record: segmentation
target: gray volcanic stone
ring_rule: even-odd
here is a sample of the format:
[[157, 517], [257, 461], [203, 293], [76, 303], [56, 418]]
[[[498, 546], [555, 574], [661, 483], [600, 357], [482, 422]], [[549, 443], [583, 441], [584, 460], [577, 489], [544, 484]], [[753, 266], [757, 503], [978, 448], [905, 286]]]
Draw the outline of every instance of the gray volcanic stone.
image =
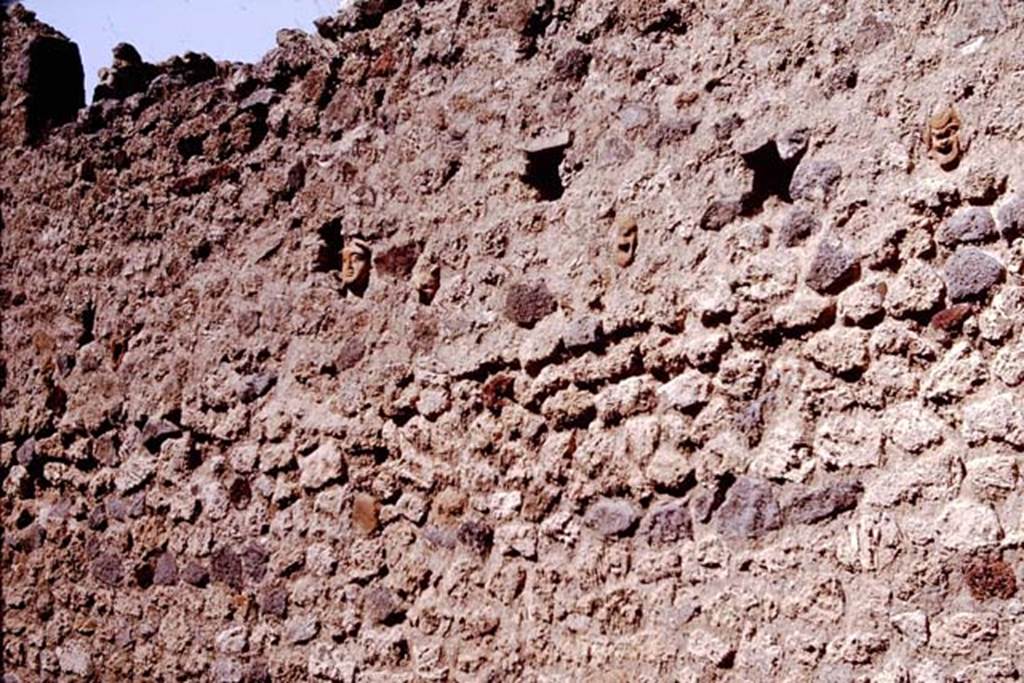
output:
[[787, 214], [779, 228], [779, 239], [781, 244], [788, 247], [795, 246], [803, 241], [808, 237], [820, 230], [821, 224], [809, 211], [799, 208], [793, 208]]
[[210, 575], [213, 581], [223, 583], [239, 591], [243, 584], [242, 562], [240, 557], [227, 547], [221, 547], [212, 554], [210, 560]]
[[175, 585], [178, 580], [178, 571], [176, 561], [174, 555], [169, 552], [163, 552], [157, 559], [154, 571], [153, 582], [158, 585]]
[[860, 495], [863, 491], [863, 485], [858, 481], [838, 483], [817, 488], [800, 495], [791, 502], [787, 511], [787, 519], [791, 522], [805, 524], [811, 524], [828, 519], [846, 511], [854, 509], [858, 505]]
[[584, 521], [587, 526], [608, 537], [629, 535], [633, 530], [638, 520], [638, 514], [632, 503], [624, 499], [618, 498], [601, 498], [590, 506], [585, 515]]
[[946, 247], [953, 247], [959, 244], [970, 243], [981, 243], [991, 241], [997, 238], [998, 232], [995, 222], [988, 208], [978, 207], [967, 207], [956, 212], [942, 227], [937, 236], [938, 241]]
[[505, 306], [505, 314], [508, 319], [520, 326], [529, 327], [535, 324], [555, 311], [557, 306], [554, 296], [543, 281], [529, 283], [517, 283], [510, 286], [506, 293]]
[[112, 553], [102, 553], [92, 561], [92, 574], [98, 580], [110, 586], [115, 586], [120, 584], [124, 577], [124, 571], [121, 559]]
[[820, 294], [836, 294], [854, 281], [859, 273], [859, 263], [856, 254], [846, 247], [833, 236], [828, 236], [822, 239], [805, 275], [805, 281], [808, 286]]
[[944, 271], [948, 295], [952, 302], [981, 297], [1004, 278], [1004, 268], [1001, 262], [990, 254], [974, 247], [965, 247], [958, 250], [947, 260]]
[[1014, 240], [1024, 235], [1024, 198], [1018, 197], [1014, 197], [1002, 206], [998, 212], [998, 221], [1000, 229], [1004, 238], [1008, 240]]
[[693, 528], [691, 514], [685, 502], [681, 501], [674, 501], [656, 506], [648, 513], [647, 528], [647, 540], [653, 545], [666, 544], [693, 538]]
[[720, 533], [729, 537], [757, 538], [782, 526], [782, 514], [775, 496], [773, 485], [766, 481], [745, 476], [737, 478], [726, 494], [725, 500], [716, 514], [717, 527]]
[[789, 188], [790, 196], [794, 199], [801, 199], [827, 201], [831, 199], [842, 176], [842, 170], [838, 163], [833, 161], [813, 160], [805, 160], [798, 165], [791, 180]]

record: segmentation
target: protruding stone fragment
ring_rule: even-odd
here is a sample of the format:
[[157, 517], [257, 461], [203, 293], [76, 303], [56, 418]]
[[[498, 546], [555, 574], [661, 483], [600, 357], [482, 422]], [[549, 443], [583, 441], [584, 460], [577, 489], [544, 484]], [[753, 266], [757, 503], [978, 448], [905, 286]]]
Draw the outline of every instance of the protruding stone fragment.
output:
[[860, 495], [863, 491], [863, 485], [858, 481], [846, 481], [817, 488], [806, 492], [796, 497], [790, 504], [787, 511], [787, 521], [803, 524], [812, 524], [829, 519], [839, 514], [853, 509], [857, 506]]
[[832, 328], [816, 334], [807, 345], [805, 351], [807, 357], [819, 367], [838, 376], [850, 376], [864, 371], [868, 366], [870, 360], [868, 348], [868, 333], [862, 330], [846, 328]]
[[902, 269], [890, 286], [886, 299], [886, 307], [890, 315], [900, 319], [927, 313], [935, 309], [941, 302], [945, 288], [942, 278], [929, 264], [918, 260], [911, 260]]
[[91, 568], [93, 576], [101, 582], [110, 586], [116, 586], [120, 584], [124, 577], [124, 570], [121, 558], [114, 554], [109, 552], [104, 552], [97, 556], [92, 562]]
[[939, 243], [949, 248], [962, 244], [972, 244], [989, 242], [995, 240], [998, 236], [998, 229], [989, 209], [982, 207], [967, 207], [961, 209], [946, 221], [937, 234], [937, 239]]
[[632, 503], [624, 499], [618, 498], [600, 498], [589, 507], [584, 517], [585, 524], [602, 535], [608, 537], [616, 537], [629, 535], [633, 531], [638, 519], [638, 514]]
[[345, 651], [342, 647], [332, 643], [318, 642], [311, 647], [308, 659], [307, 670], [309, 675], [312, 679], [332, 681], [338, 683], [354, 683], [357, 669], [355, 662], [347, 659]]
[[786, 215], [779, 228], [779, 241], [783, 246], [790, 247], [798, 245], [821, 229], [821, 223], [811, 212], [795, 206]]
[[1024, 236], [1024, 197], [1016, 196], [1001, 206], [998, 212], [998, 219], [999, 227], [1003, 237], [1010, 242]]
[[685, 413], [694, 413], [707, 403], [711, 394], [711, 382], [706, 375], [696, 370], [688, 369], [680, 375], [657, 389], [657, 393], [663, 406]]
[[183, 581], [191, 585], [199, 587], [206, 585], [209, 579], [209, 571], [197, 562], [192, 561], [187, 564], [181, 572], [180, 576]]
[[729, 224], [739, 215], [742, 209], [741, 202], [734, 200], [728, 200], [718, 199], [711, 202], [700, 219], [700, 227], [705, 230], [713, 231], [717, 231]]
[[805, 159], [797, 166], [790, 183], [789, 190], [790, 196], [794, 199], [814, 200], [827, 202], [832, 198], [842, 177], [841, 167], [835, 161]]
[[322, 444], [310, 454], [299, 459], [300, 483], [303, 487], [309, 490], [318, 490], [330, 483], [341, 479], [345, 473], [345, 464], [340, 453], [333, 443], [327, 442]]
[[555, 312], [557, 306], [557, 302], [544, 281], [516, 283], [510, 286], [507, 291], [505, 300], [504, 311], [507, 318], [518, 325], [524, 327], [531, 327], [542, 319]]
[[860, 283], [843, 292], [840, 296], [838, 302], [838, 316], [847, 324], [868, 327], [878, 323], [884, 315], [884, 307], [887, 291], [887, 285], [883, 282], [875, 282], [871, 283]]
[[944, 270], [948, 294], [951, 300], [960, 301], [982, 297], [1004, 278], [1004, 266], [994, 256], [974, 247], [959, 248], [947, 261]]
[[944, 547], [959, 551], [971, 551], [995, 547], [1003, 535], [1001, 525], [994, 509], [987, 504], [965, 499], [957, 499], [946, 505], [942, 512], [937, 529], [939, 540]]
[[494, 532], [492, 527], [484, 523], [475, 521], [467, 521], [460, 525], [457, 532], [457, 540], [463, 545], [475, 552], [482, 555], [489, 551], [493, 543]]
[[836, 294], [854, 282], [859, 274], [859, 266], [858, 259], [855, 253], [844, 246], [833, 236], [829, 235], [822, 239], [805, 275], [805, 281], [808, 286], [820, 294]]
[[684, 540], [689, 540], [693, 538], [693, 528], [691, 514], [688, 507], [684, 501], [673, 501], [657, 505], [650, 510], [644, 523], [648, 542], [652, 545], [661, 545], [674, 543]]
[[715, 515], [719, 531], [725, 536], [734, 537], [757, 538], [781, 527], [782, 523], [782, 515], [771, 484], [766, 481], [742, 476], [737, 478], [726, 494], [726, 499]]
[[240, 557], [230, 549], [226, 547], [221, 547], [212, 553], [210, 559], [210, 576], [213, 581], [223, 583], [236, 590], [241, 590], [243, 583], [242, 563]]
[[170, 586], [175, 585], [178, 581], [178, 570], [176, 561], [174, 555], [169, 551], [165, 551], [159, 555], [156, 561], [153, 577], [153, 583], [157, 585]]

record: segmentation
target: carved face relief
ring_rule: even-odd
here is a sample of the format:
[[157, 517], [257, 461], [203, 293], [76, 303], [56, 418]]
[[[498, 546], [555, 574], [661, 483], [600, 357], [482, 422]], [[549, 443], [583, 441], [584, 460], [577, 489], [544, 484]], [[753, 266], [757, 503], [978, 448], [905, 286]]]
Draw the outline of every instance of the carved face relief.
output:
[[364, 240], [352, 239], [342, 250], [341, 279], [344, 286], [351, 288], [359, 288], [365, 286], [368, 280], [370, 265], [370, 251], [369, 246]]
[[951, 106], [947, 106], [929, 118], [925, 133], [930, 155], [935, 159], [942, 168], [947, 169], [955, 166], [961, 155], [962, 149], [960, 134], [962, 123], [957, 111]]
[[621, 267], [627, 267], [634, 261], [638, 242], [638, 226], [635, 218], [629, 215], [621, 215], [615, 222], [616, 233], [615, 244], [615, 261]]
[[424, 265], [417, 267], [413, 274], [413, 284], [418, 293], [420, 302], [425, 304], [429, 304], [435, 296], [440, 286], [440, 267], [436, 264], [428, 263]]

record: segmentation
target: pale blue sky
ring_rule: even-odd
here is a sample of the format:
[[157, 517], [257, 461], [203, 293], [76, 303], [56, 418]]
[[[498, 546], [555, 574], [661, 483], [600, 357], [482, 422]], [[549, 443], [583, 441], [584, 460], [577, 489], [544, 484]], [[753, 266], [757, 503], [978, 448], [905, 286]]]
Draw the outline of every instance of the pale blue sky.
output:
[[85, 73], [87, 98], [91, 99], [92, 91], [97, 81], [97, 70], [111, 63], [111, 49], [117, 42], [129, 42], [137, 48], [145, 60], [154, 63], [189, 50], [208, 53], [216, 59], [254, 62], [275, 45], [275, 31], [288, 27], [314, 32], [313, 19], [335, 13], [342, 0], [22, 0], [24, 5], [35, 12], [41, 20], [55, 27], [77, 43], [81, 51]]

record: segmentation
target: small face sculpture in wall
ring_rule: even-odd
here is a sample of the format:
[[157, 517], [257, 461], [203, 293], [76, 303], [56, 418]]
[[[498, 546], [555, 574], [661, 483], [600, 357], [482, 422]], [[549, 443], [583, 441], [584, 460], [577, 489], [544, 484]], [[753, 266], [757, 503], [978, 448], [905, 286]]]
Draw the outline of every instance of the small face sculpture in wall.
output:
[[424, 304], [428, 304], [432, 302], [440, 286], [440, 267], [435, 263], [428, 262], [417, 266], [412, 275], [413, 284], [418, 293], [419, 301]]
[[638, 243], [638, 225], [636, 220], [633, 216], [626, 214], [618, 217], [615, 222], [615, 241], [614, 250], [616, 263], [621, 267], [627, 267], [632, 263], [635, 257]]
[[352, 239], [342, 249], [341, 277], [342, 283], [347, 289], [361, 293], [365, 288], [369, 279], [370, 261], [371, 255], [369, 245], [364, 240]]
[[929, 118], [925, 133], [925, 139], [928, 146], [930, 156], [944, 169], [949, 169], [955, 167], [963, 153], [963, 144], [961, 138], [961, 132], [962, 122], [955, 108], [951, 106], [945, 106]]

